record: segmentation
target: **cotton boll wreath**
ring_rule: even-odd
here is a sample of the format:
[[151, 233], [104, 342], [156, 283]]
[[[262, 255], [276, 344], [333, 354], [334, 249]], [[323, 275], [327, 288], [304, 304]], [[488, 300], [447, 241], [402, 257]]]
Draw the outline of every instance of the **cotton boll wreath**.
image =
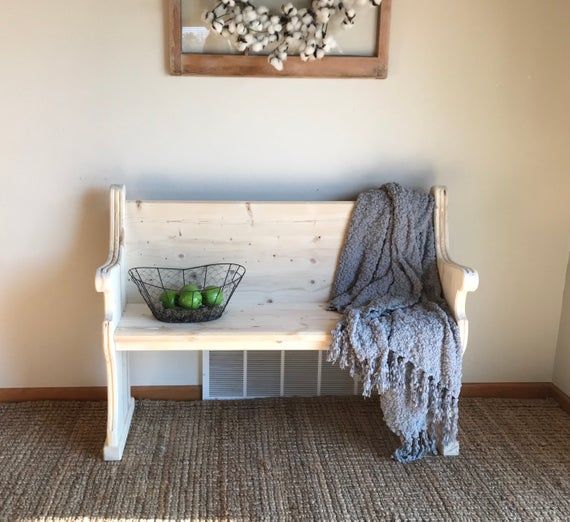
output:
[[310, 7], [298, 9], [291, 3], [283, 5], [279, 14], [272, 14], [267, 7], [261, 6], [256, 8], [249, 0], [220, 0], [212, 10], [204, 12], [203, 18], [210, 30], [227, 38], [239, 52], [246, 53], [250, 51], [257, 53], [269, 47], [271, 51], [268, 56], [268, 62], [276, 69], [281, 71], [289, 53], [298, 53], [302, 61], [321, 59], [337, 46], [334, 36], [328, 32], [330, 22], [339, 17], [344, 28], [351, 28], [355, 22], [357, 7], [366, 5], [378, 7], [382, 0], [312, 0]]

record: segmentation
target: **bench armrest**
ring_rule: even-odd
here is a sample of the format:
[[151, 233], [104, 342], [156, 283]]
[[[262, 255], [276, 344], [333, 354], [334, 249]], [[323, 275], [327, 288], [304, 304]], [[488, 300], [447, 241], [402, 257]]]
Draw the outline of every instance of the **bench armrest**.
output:
[[96, 291], [104, 293], [105, 301], [105, 320], [111, 322], [118, 323], [125, 305], [124, 236], [124, 222], [125, 190], [124, 186], [113, 185], [110, 190], [110, 243], [108, 257], [105, 263], [96, 270], [95, 281]]
[[434, 218], [437, 264], [443, 293], [454, 317], [458, 324], [464, 352], [466, 348], [468, 337], [468, 323], [465, 309], [467, 293], [476, 291], [479, 284], [479, 277], [476, 270], [461, 265], [451, 260], [448, 250], [447, 203], [447, 187], [438, 186], [431, 188], [435, 199], [435, 214]]
[[121, 267], [120, 252], [111, 252], [108, 258], [103, 265], [97, 268], [95, 278], [95, 286], [97, 292], [104, 293], [110, 290], [110, 285], [113, 275], [113, 271], [115, 271]]
[[477, 290], [479, 280], [477, 272], [472, 269], [460, 265], [450, 260], [438, 260], [438, 267], [443, 293], [452, 313], [458, 324], [463, 348], [463, 352], [466, 349], [468, 337], [468, 323], [466, 313], [466, 305], [467, 293]]

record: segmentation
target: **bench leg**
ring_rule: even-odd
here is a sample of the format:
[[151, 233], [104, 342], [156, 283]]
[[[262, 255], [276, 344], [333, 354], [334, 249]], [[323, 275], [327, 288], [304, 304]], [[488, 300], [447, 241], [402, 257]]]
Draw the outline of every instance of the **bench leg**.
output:
[[128, 352], [116, 352], [108, 324], [104, 328], [104, 338], [107, 373], [107, 397], [108, 401], [107, 434], [103, 452], [104, 460], [109, 461], [121, 460], [126, 442], [134, 409], [134, 400], [130, 394]]
[[449, 443], [445, 445], [440, 448], [440, 452], [443, 456], [448, 457], [454, 457], [459, 455], [459, 443], [456, 439], [455, 441]]

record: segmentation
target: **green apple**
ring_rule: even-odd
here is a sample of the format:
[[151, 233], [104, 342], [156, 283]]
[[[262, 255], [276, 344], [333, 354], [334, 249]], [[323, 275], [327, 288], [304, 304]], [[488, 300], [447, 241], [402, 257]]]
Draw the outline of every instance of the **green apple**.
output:
[[176, 304], [178, 296], [177, 292], [176, 292], [172, 290], [165, 290], [161, 296], [161, 301], [163, 305], [164, 308], [168, 309], [172, 309], [176, 307]]
[[188, 292], [199, 291], [200, 289], [196, 284], [192, 283], [191, 283], [183, 286], [180, 290], [181, 294], [183, 292]]
[[218, 306], [222, 304], [223, 300], [223, 296], [222, 289], [219, 287], [209, 286], [202, 291], [202, 295], [204, 303], [209, 307]]
[[198, 291], [186, 291], [181, 293], [179, 297], [178, 302], [180, 306], [186, 309], [194, 310], [199, 309], [202, 304], [202, 294]]

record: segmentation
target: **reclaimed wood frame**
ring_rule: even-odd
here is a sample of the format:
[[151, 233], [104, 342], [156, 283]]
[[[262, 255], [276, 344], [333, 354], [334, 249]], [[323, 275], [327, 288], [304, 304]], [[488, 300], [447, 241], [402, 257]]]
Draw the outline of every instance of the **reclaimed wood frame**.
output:
[[204, 54], [182, 53], [181, 0], [168, 0], [169, 71], [172, 75], [233, 76], [270, 77], [343, 78], [368, 78], [383, 79], [387, 78], [388, 64], [389, 37], [391, 6], [391, 0], [383, 0], [379, 8], [376, 52], [376, 56], [326, 56], [321, 60], [304, 62], [297, 56], [289, 57], [283, 71], [278, 71], [269, 64], [266, 56], [257, 55]]

